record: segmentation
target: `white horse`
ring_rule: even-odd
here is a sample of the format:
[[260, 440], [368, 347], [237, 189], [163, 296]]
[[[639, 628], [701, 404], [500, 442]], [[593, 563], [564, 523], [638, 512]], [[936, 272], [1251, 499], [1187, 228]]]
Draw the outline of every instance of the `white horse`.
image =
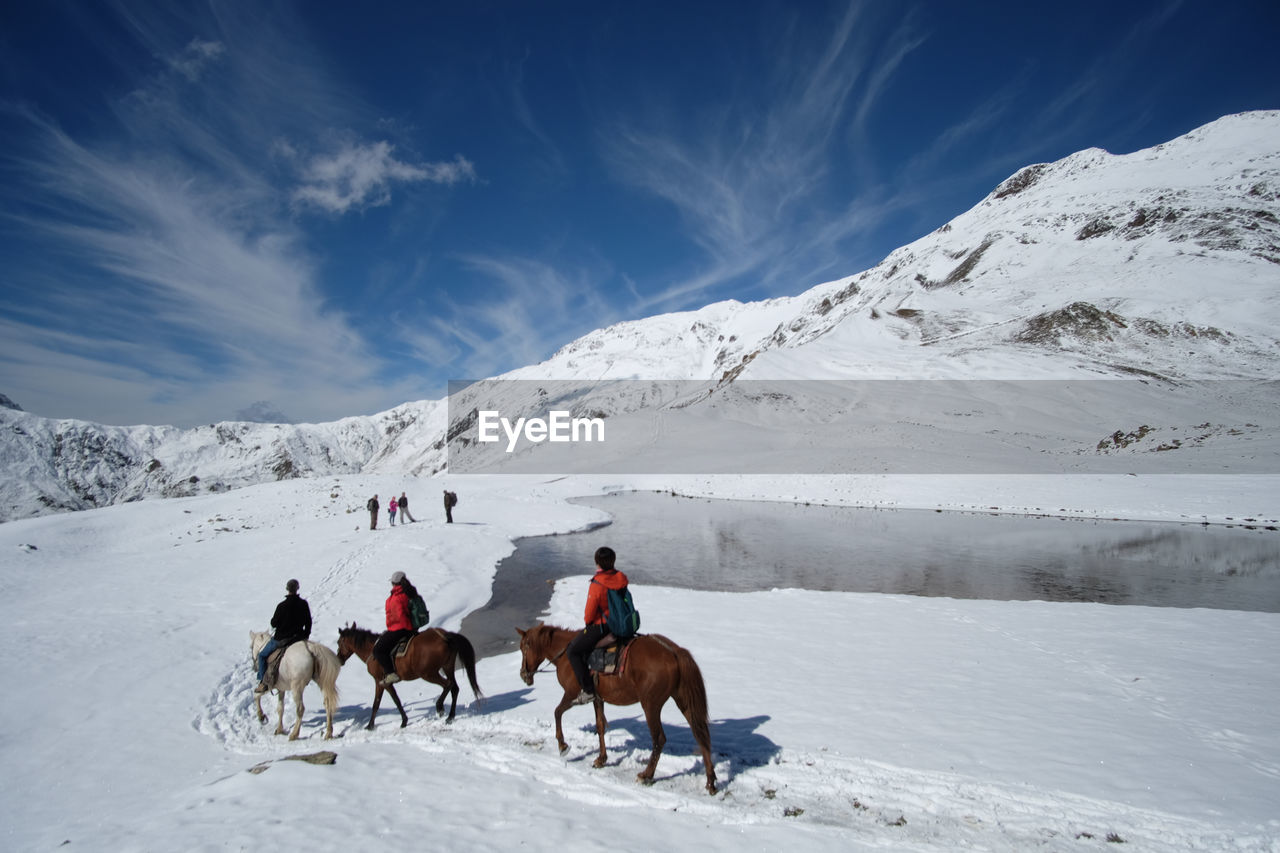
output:
[[[284, 733], [283, 719], [286, 691], [292, 691], [296, 714], [296, 719], [289, 737], [290, 741], [298, 738], [304, 711], [303, 692], [308, 682], [315, 681], [322, 689], [326, 714], [325, 740], [333, 737], [333, 717], [338, 705], [337, 679], [341, 669], [341, 663], [334, 652], [322, 644], [309, 641], [301, 641], [289, 645], [281, 660], [275, 686], [279, 698], [277, 735]], [[271, 637], [271, 633], [250, 631], [251, 659], [256, 667], [257, 655]], [[261, 706], [262, 694], [256, 694], [255, 703], [259, 723], [267, 721]]]

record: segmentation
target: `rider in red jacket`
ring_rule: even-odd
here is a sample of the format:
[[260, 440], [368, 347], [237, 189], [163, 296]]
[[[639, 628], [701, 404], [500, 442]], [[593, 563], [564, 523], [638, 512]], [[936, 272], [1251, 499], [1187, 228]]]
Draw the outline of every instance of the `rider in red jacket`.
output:
[[590, 583], [584, 615], [586, 627], [569, 645], [566, 653], [581, 688], [574, 704], [585, 704], [594, 701], [594, 685], [587, 667], [586, 658], [599, 641], [609, 632], [606, 623], [608, 615], [608, 589], [620, 590], [627, 586], [628, 580], [625, 574], [615, 569], [616, 553], [610, 548], [605, 546], [598, 549], [594, 556], [597, 570]]
[[392, 588], [385, 604], [386, 623], [387, 629], [374, 644], [373, 653], [377, 661], [382, 665], [385, 675], [382, 681], [383, 685], [390, 685], [402, 679], [394, 671], [391, 653], [400, 640], [415, 633], [410, 614], [410, 597], [416, 594], [416, 590], [402, 571], [397, 571], [391, 577]]

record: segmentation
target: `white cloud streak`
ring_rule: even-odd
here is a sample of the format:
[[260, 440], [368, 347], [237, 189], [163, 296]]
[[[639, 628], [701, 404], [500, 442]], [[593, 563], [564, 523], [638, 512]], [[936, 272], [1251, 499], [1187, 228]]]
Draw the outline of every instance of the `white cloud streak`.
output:
[[25, 236], [24, 269], [10, 268], [8, 285], [0, 290], [0, 314], [4, 319], [0, 372], [7, 392], [33, 413], [121, 423], [204, 423], [224, 419], [254, 400], [270, 400], [296, 419], [321, 420], [384, 409], [421, 395], [423, 383], [395, 363], [384, 342], [370, 343], [355, 319], [333, 309], [321, 286], [322, 262], [291, 213], [291, 188], [281, 184], [280, 161], [262, 157], [274, 143], [341, 135], [346, 144], [306, 162], [310, 202], [335, 212], [385, 203], [393, 187], [413, 183], [449, 184], [474, 179], [474, 166], [461, 156], [445, 163], [411, 163], [386, 142], [357, 140], [347, 124], [374, 124], [296, 39], [232, 8], [207, 30], [217, 35], [179, 41], [170, 36], [193, 28], [190, 21], [167, 22], [167, 12], [126, 18], [161, 67], [116, 103], [98, 128], [71, 133], [28, 106], [2, 105], [5, 121], [22, 132], [2, 155], [13, 181], [1, 191], [8, 227]]
[[293, 201], [304, 206], [313, 206], [332, 213], [341, 214], [351, 210], [388, 204], [391, 199], [391, 189], [394, 184], [423, 182], [446, 185], [476, 180], [475, 166], [460, 154], [450, 161], [420, 164], [405, 163], [394, 156], [394, 147], [385, 141], [360, 144], [344, 143], [335, 153], [313, 156], [303, 167], [302, 185], [293, 192]]
[[[848, 237], [862, 220], [857, 214], [846, 218], [847, 228], [833, 228], [822, 219], [833, 158], [845, 153], [840, 147], [848, 136], [859, 136], [873, 106], [905, 59], [924, 42], [906, 22], [887, 35], [868, 22], [864, 4], [850, 4], [818, 52], [805, 51], [805, 45], [786, 40], [776, 49], [761, 52], [780, 57], [765, 91], [707, 112], [693, 135], [676, 131], [677, 120], [657, 118], [644, 122], [623, 121], [602, 136], [604, 155], [620, 179], [672, 204], [705, 258], [699, 269], [643, 300], [637, 308], [667, 310], [691, 306], [717, 288], [749, 275], [763, 291], [795, 291], [818, 282], [798, 276], [820, 274], [834, 258], [833, 247], [812, 245], [815, 233], [837, 242]], [[785, 38], [797, 38], [793, 28]]]

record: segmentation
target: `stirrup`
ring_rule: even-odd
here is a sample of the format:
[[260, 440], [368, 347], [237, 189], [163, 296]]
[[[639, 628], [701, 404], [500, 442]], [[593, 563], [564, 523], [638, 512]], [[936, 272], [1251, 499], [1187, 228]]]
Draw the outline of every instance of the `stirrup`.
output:
[[596, 696], [582, 689], [573, 701], [573, 705], [580, 705], [591, 704]]
[[390, 686], [402, 680], [395, 672], [385, 675], [382, 681], [383, 686]]

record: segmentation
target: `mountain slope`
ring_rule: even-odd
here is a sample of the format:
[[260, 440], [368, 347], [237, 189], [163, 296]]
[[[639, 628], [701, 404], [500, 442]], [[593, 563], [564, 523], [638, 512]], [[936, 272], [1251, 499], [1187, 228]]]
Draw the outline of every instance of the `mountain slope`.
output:
[[[671, 390], [626, 380], [697, 380], [722, 387], [741, 379], [1038, 379], [1144, 377], [1171, 379], [1268, 379], [1280, 373], [1280, 149], [1280, 111], [1228, 116], [1163, 145], [1123, 156], [1090, 149], [1053, 163], [1028, 166], [1004, 181], [976, 206], [935, 231], [895, 251], [870, 270], [787, 297], [752, 303], [722, 302], [699, 309], [617, 324], [572, 341], [543, 363], [508, 372], [501, 380], [573, 380], [575, 408], [614, 415], [672, 404]], [[219, 424], [188, 431], [165, 427], [116, 427], [47, 419], [0, 408], [0, 519], [135, 500], [221, 490], [264, 480], [381, 470], [427, 475], [445, 469], [449, 458], [444, 438], [474, 426], [466, 392], [451, 401], [410, 402], [388, 412], [318, 425]], [[512, 411], [523, 414], [545, 411], [546, 399], [523, 392]]]

